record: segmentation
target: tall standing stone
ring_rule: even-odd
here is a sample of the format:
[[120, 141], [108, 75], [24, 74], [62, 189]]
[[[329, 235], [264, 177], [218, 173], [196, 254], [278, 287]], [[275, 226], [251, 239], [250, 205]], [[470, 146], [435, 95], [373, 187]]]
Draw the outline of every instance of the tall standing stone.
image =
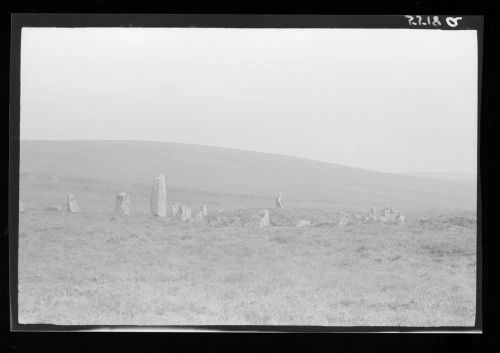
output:
[[164, 174], [159, 175], [154, 181], [150, 199], [150, 207], [152, 215], [160, 217], [166, 217], [166, 187], [165, 178]]
[[208, 214], [206, 205], [202, 205], [200, 208], [200, 210], [202, 214], [203, 217], [206, 217]]
[[130, 198], [128, 194], [124, 192], [123, 192], [116, 194], [116, 202], [115, 211], [119, 213], [124, 215], [128, 215], [130, 211], [129, 212], [130, 202]]
[[68, 192], [67, 199], [67, 212], [73, 212], [71, 213], [78, 212], [79, 212], [79, 208], [76, 201], [76, 198], [73, 194], [69, 193]]

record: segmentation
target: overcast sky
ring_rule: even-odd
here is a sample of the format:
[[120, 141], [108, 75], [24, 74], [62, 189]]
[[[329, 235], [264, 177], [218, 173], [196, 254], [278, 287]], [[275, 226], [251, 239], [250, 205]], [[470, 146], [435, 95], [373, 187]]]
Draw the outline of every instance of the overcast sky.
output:
[[475, 31], [380, 29], [306, 29], [88, 28], [24, 28], [22, 32], [21, 76], [21, 139], [78, 140], [150, 140], [200, 144], [282, 154], [387, 172], [475, 172], [477, 147], [477, 40]]

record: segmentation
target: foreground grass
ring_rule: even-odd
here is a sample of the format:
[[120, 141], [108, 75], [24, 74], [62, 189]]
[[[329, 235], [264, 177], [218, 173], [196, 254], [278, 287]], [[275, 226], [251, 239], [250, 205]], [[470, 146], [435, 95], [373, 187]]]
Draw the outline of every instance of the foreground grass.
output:
[[[118, 217], [110, 213], [92, 211], [76, 214], [44, 212], [32, 209], [20, 214], [19, 255], [19, 319], [21, 323], [161, 325], [206, 325], [227, 324], [250, 325], [312, 325], [469, 326], [474, 324], [475, 311], [476, 243], [475, 229], [466, 222], [440, 218], [398, 226], [375, 224], [340, 228], [335, 226], [298, 228], [282, 225], [259, 229], [240, 227], [220, 227], [203, 224], [172, 224], [144, 213], [134, 213], [127, 217]], [[283, 214], [273, 218], [289, 220], [290, 216]], [[306, 214], [311, 218], [314, 212], [309, 209]]]

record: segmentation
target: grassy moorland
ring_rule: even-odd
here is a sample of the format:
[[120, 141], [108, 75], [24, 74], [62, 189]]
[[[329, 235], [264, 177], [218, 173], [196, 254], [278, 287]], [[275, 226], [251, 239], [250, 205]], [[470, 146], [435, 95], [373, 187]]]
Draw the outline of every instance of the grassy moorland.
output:
[[[198, 191], [193, 189], [168, 188], [168, 202], [182, 200], [196, 208], [205, 203], [212, 214], [220, 209], [219, 217], [237, 216], [244, 219], [265, 207], [271, 210], [271, 226], [259, 229], [239, 226], [176, 222], [151, 216], [148, 211], [149, 184], [120, 184], [81, 178], [63, 178], [25, 173], [21, 175], [20, 198], [26, 207], [19, 217], [19, 323], [161, 325], [204, 325], [227, 324], [257, 325], [333, 325], [470, 326], [474, 324], [476, 276], [476, 225], [474, 212], [456, 210], [402, 209], [410, 220], [404, 225], [363, 224], [341, 227], [335, 225], [340, 210], [365, 212], [374, 204], [288, 199], [285, 210], [274, 210], [272, 197]], [[82, 212], [74, 213], [43, 211], [45, 207], [63, 203], [67, 192], [75, 193]], [[127, 190], [132, 200], [130, 216], [119, 216], [113, 213], [115, 194]], [[300, 219], [312, 220], [313, 227], [296, 228], [294, 223]]]

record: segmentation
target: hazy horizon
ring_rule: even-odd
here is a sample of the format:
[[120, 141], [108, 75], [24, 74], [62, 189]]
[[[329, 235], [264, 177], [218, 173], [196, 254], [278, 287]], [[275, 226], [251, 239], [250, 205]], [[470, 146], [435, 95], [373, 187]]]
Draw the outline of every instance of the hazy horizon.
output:
[[21, 101], [20, 136], [21, 140], [98, 141], [152, 141], [191, 144], [282, 155], [388, 173], [477, 173], [477, 43], [475, 31], [448, 31], [373, 29], [278, 29], [120, 28], [23, 28], [21, 55]]

